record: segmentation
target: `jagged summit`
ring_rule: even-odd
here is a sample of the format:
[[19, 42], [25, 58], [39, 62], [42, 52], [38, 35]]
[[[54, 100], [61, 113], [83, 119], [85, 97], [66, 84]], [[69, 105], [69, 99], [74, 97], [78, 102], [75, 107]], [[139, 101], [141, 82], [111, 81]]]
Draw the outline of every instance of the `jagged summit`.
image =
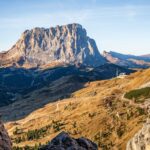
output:
[[8, 51], [0, 54], [0, 62], [1, 66], [9, 66], [13, 64], [14, 65], [25, 66], [39, 66], [48, 64], [53, 63], [80, 63], [86, 65], [94, 66], [98, 66], [104, 63], [105, 63], [105, 59], [101, 56], [94, 40], [87, 36], [86, 30], [79, 24], [71, 24], [60, 26], [52, 27], [47, 29], [43, 28], [35, 28], [30, 30], [26, 30], [21, 36], [21, 37], [13, 47]]

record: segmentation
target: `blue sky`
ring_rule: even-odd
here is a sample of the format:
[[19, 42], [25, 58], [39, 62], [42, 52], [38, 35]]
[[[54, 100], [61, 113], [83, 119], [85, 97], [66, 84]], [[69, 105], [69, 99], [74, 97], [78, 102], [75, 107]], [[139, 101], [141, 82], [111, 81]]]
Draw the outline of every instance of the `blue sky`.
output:
[[8, 50], [19, 38], [21, 34], [24, 30], [29, 29], [36, 27], [44, 27], [48, 28], [51, 26], [62, 25], [70, 23], [80, 23], [86, 29], [89, 36], [95, 39], [100, 52], [104, 50], [110, 51], [111, 50], [124, 53], [140, 55], [143, 54], [150, 53], [150, 0], [0, 0], [0, 50]]

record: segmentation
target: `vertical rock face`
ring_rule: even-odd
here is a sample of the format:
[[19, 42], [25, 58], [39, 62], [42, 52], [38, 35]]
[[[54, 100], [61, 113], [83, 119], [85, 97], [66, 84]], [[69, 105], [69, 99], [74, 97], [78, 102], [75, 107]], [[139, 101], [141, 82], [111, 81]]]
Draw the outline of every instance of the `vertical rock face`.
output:
[[6, 131], [2, 122], [1, 120], [0, 122], [0, 150], [12, 150], [11, 143], [10, 139]]
[[94, 66], [98, 66], [104, 63], [105, 63], [105, 59], [101, 56], [96, 45], [95, 41], [87, 36], [86, 30], [80, 25], [78, 24], [68, 24], [70, 25], [58, 26], [54, 28], [53, 27], [48, 29], [40, 28], [35, 28], [31, 30], [26, 30], [18, 41], [8, 52], [0, 54], [0, 60], [1, 65], [12, 64], [17, 64], [21, 65], [25, 64], [38, 65], [48, 64], [54, 62], [75, 63], [80, 63], [86, 65]]
[[148, 120], [147, 123], [145, 123], [142, 129], [128, 142], [126, 150], [150, 150], [150, 120]]

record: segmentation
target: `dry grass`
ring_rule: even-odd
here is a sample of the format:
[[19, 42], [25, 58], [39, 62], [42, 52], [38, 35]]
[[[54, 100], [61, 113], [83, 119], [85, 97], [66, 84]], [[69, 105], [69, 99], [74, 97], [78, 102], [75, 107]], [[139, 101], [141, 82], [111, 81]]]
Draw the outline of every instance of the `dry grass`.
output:
[[[8, 122], [5, 125], [12, 139], [16, 137], [25, 134], [17, 135], [13, 135], [13, 131], [14, 131], [16, 127], [20, 129], [24, 132], [27, 132], [29, 129], [32, 130], [41, 128], [47, 125], [51, 125], [53, 120], [58, 122], [59, 120], [65, 124], [63, 129], [57, 132], [54, 132], [53, 128], [50, 128], [45, 136], [37, 140], [29, 141], [22, 142], [18, 144], [13, 144], [20, 146], [29, 145], [33, 145], [36, 143], [45, 143], [50, 140], [60, 132], [64, 130], [68, 132], [75, 137], [79, 137], [83, 136], [88, 138], [98, 143], [102, 149], [120, 150], [124, 150], [127, 142], [141, 127], [147, 116], [139, 114], [138, 109], [134, 106], [130, 105], [128, 102], [122, 101], [122, 97], [125, 92], [138, 87], [150, 81], [150, 70], [146, 70], [144, 71], [140, 71], [129, 76], [123, 79], [114, 79], [87, 83], [85, 87], [73, 93], [70, 98], [65, 98], [61, 101], [50, 103], [45, 105], [41, 108], [34, 111], [24, 118], [16, 121]], [[39, 91], [30, 94], [30, 98], [26, 100], [22, 103], [21, 101], [14, 104], [13, 110], [12, 107], [13, 106], [5, 107], [0, 111], [7, 117], [9, 116], [8, 110], [12, 111], [11, 117], [16, 113], [21, 113], [21, 108], [25, 111], [31, 110], [31, 105], [36, 108], [37, 103], [41, 103], [45, 99], [50, 99], [54, 100], [59, 99], [60, 92], [55, 97], [48, 97], [51, 95], [38, 95]], [[52, 91], [56, 89], [62, 87], [56, 87], [52, 86], [50, 90]], [[30, 99], [34, 99], [29, 104]], [[19, 108], [19, 111], [15, 110]]]

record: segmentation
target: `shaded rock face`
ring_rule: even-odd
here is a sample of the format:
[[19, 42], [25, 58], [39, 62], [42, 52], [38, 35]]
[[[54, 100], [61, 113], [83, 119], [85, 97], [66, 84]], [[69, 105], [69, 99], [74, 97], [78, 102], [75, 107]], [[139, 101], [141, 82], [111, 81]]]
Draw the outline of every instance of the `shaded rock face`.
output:
[[71, 138], [67, 133], [63, 132], [61, 133], [57, 136], [47, 145], [39, 149], [42, 150], [98, 150], [98, 148], [96, 144], [85, 138], [81, 138], [77, 139]]
[[142, 129], [128, 142], [126, 150], [150, 150], [150, 120], [148, 120], [147, 123], [145, 123]]
[[11, 143], [10, 139], [4, 127], [4, 126], [0, 120], [0, 150], [12, 150]]
[[78, 24], [68, 24], [70, 25], [59, 26], [52, 28], [47, 29], [41, 28], [35, 28], [31, 30], [26, 30], [16, 44], [8, 51], [0, 54], [0, 62], [1, 66], [8, 66], [13, 64], [21, 66], [26, 65], [34, 66], [38, 66], [52, 63], [56, 62], [57, 63], [80, 63], [86, 65], [94, 66], [98, 66], [104, 63], [105, 63], [105, 59], [101, 56], [96, 45], [95, 41], [87, 36], [86, 30], [80, 25]]

